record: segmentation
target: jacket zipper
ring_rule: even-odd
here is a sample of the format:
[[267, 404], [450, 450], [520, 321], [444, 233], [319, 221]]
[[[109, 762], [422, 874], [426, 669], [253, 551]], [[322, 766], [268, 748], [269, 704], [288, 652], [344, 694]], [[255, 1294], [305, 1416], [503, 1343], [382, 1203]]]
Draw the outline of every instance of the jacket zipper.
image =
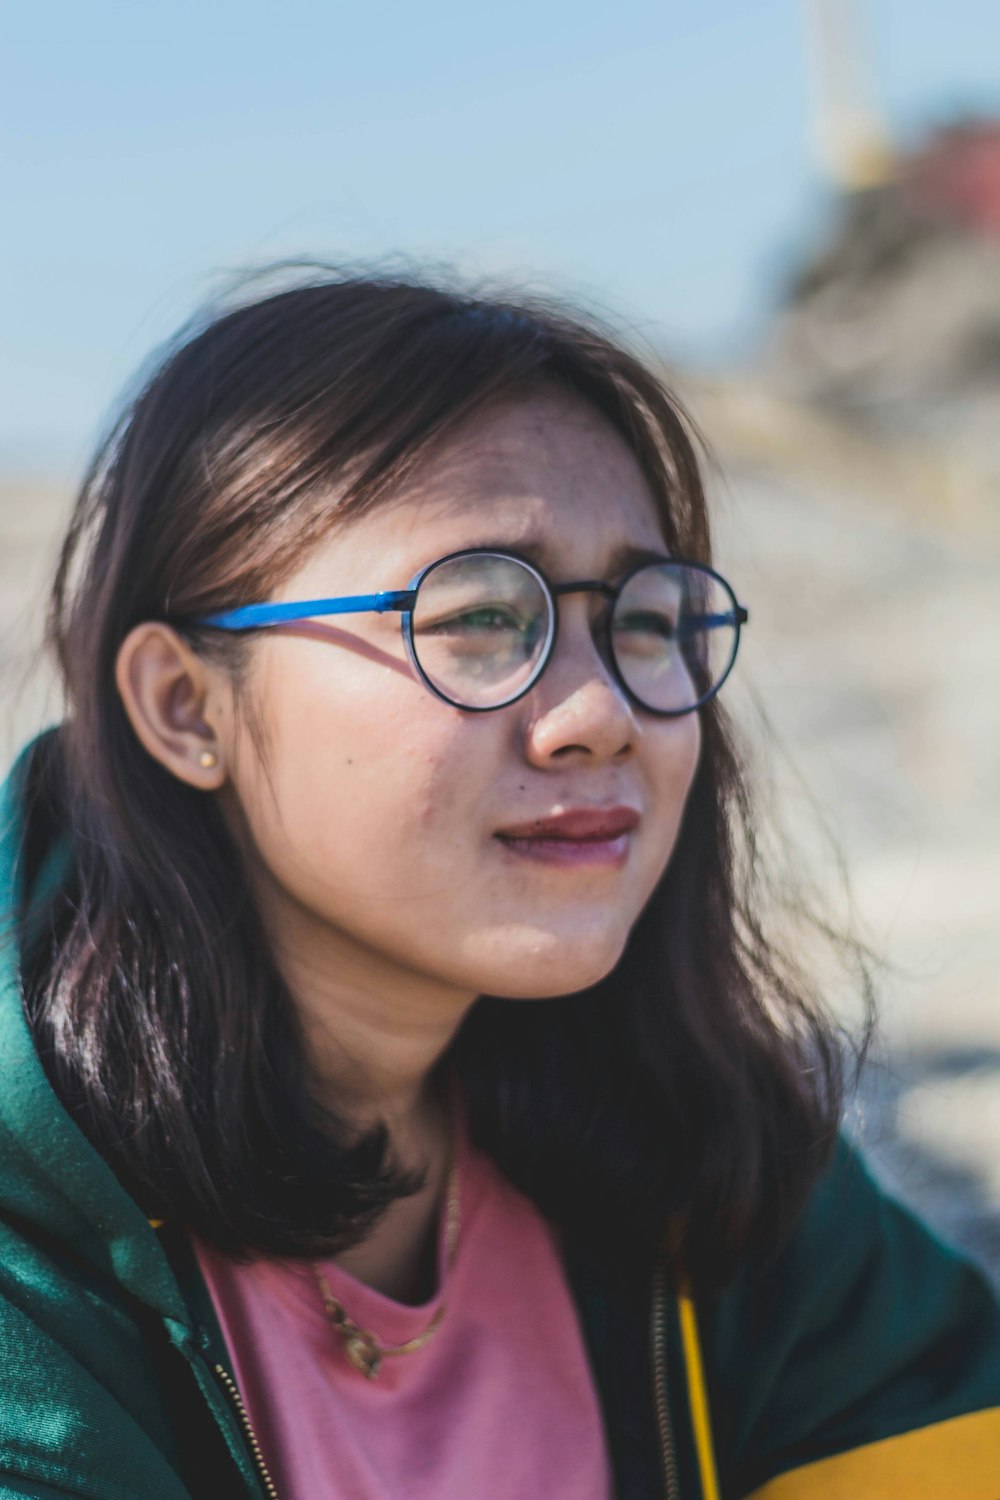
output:
[[264, 1459], [256, 1433], [253, 1427], [239, 1390], [234, 1379], [221, 1364], [214, 1364], [214, 1371], [222, 1384], [236, 1413], [251, 1453], [252, 1460], [256, 1471], [269, 1500], [279, 1500], [278, 1492]]
[[680, 1490], [673, 1428], [670, 1409], [666, 1357], [666, 1316], [668, 1251], [663, 1251], [658, 1258], [654, 1274], [651, 1314], [651, 1342], [652, 1346], [654, 1393], [666, 1500], [680, 1500]]

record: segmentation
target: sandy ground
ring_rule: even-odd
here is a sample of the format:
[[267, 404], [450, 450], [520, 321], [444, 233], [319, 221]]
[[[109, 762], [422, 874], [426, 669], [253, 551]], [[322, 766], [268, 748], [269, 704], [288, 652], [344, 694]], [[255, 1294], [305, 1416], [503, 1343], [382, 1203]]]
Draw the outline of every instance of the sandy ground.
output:
[[[845, 478], [842, 466], [758, 444], [756, 452], [730, 451], [723, 476], [715, 482], [720, 562], [752, 613], [737, 676], [727, 687], [727, 702], [761, 755], [783, 818], [832, 912], [840, 909], [833, 838], [847, 864], [861, 930], [881, 956], [882, 1042], [849, 1117], [880, 1175], [947, 1235], [965, 1245], [1000, 1283], [1000, 696], [1000, 506], [956, 514], [954, 505], [885, 481], [885, 470]], [[0, 745], [5, 761], [28, 733], [57, 714], [50, 674], [37, 657], [45, 585], [67, 498], [41, 485], [0, 484]], [[773, 727], [775, 742], [765, 744], [758, 724], [762, 704]], [[850, 995], [837, 995], [837, 1004], [852, 1015]]]

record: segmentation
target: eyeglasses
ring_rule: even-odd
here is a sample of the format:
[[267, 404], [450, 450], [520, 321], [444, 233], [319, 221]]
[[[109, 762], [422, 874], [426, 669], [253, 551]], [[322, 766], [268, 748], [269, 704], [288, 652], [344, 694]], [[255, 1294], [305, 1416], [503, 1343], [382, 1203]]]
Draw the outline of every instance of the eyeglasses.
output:
[[473, 713], [506, 707], [531, 691], [551, 658], [558, 631], [558, 599], [571, 593], [592, 592], [609, 602], [596, 624], [595, 641], [618, 683], [639, 707], [654, 715], [678, 716], [695, 710], [715, 695], [733, 667], [747, 614], [722, 576], [704, 564], [672, 559], [641, 563], [615, 585], [597, 580], [582, 580], [553, 585], [539, 568], [515, 554], [487, 549], [471, 549], [448, 555], [420, 569], [406, 590], [296, 602], [255, 604], [201, 616], [192, 623], [233, 632], [332, 615], [399, 611], [406, 651], [416, 672], [431, 692], [451, 706]]

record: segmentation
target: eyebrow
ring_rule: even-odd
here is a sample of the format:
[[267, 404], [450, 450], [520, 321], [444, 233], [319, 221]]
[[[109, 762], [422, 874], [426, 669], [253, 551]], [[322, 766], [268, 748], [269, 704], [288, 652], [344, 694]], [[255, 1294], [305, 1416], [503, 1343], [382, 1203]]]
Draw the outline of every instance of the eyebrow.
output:
[[[522, 555], [548, 573], [557, 572], [557, 556], [548, 539], [535, 536], [525, 536], [512, 541], [498, 541], [495, 537], [468, 544], [472, 550], [496, 550], [502, 552], [513, 551]], [[611, 576], [626, 572], [642, 564], [669, 561], [670, 557], [665, 544], [660, 549], [624, 543], [613, 550], [606, 571]]]

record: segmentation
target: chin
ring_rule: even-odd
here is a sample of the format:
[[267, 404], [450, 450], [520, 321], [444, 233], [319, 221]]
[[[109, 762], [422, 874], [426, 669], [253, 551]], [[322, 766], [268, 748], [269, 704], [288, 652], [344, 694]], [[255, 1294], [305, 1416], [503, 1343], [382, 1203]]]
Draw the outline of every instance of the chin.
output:
[[628, 932], [596, 934], [592, 930], [586, 934], [539, 933], [506, 935], [502, 962], [489, 965], [489, 980], [480, 985], [480, 991], [512, 999], [548, 999], [588, 989], [607, 976], [619, 961], [627, 940]]

